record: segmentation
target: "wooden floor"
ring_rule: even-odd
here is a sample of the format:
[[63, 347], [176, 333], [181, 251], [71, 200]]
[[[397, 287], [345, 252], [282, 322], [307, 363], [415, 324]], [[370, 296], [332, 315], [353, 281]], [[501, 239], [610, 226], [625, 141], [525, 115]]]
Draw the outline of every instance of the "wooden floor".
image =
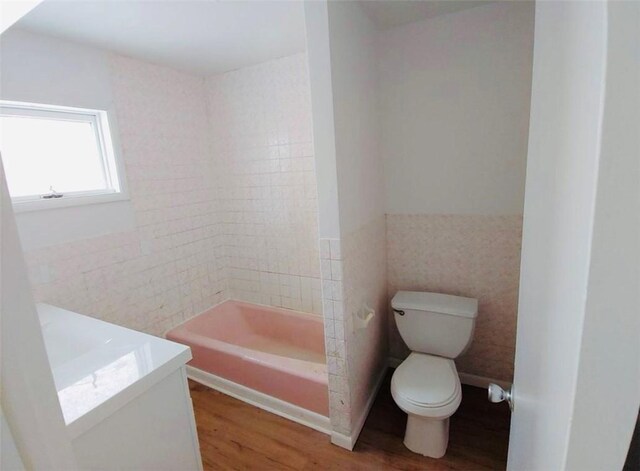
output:
[[451, 420], [450, 439], [447, 454], [439, 460], [430, 459], [413, 453], [406, 449], [402, 442], [407, 417], [395, 404], [389, 392], [390, 375], [388, 375], [376, 400], [353, 453], [331, 444], [328, 436], [252, 406], [193, 382], [190, 383], [203, 461], [205, 470], [325, 470], [375, 470], [380, 469], [413, 470], [496, 470], [505, 468], [508, 442], [509, 412], [505, 404], [492, 404], [487, 401], [485, 389], [463, 386], [463, 403]]

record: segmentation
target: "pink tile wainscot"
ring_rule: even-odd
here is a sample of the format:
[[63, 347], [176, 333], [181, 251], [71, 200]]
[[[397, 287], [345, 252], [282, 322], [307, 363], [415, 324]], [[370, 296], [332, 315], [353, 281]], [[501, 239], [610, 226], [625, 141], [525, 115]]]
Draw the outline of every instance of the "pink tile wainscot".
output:
[[324, 341], [323, 319], [319, 316], [235, 301], [227, 301], [212, 308], [169, 331], [166, 338], [190, 346], [194, 357], [189, 365], [325, 416], [329, 415], [328, 396], [328, 381]]

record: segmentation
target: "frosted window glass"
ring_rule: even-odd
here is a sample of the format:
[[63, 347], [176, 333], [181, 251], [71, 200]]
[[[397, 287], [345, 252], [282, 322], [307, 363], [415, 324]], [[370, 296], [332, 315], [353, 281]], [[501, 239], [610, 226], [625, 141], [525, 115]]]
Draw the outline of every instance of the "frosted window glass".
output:
[[49, 194], [51, 186], [57, 193], [99, 190], [108, 190], [108, 183], [105, 173], [103, 161], [93, 123], [91, 122], [33, 117], [2, 116], [0, 120], [0, 149], [10, 193], [12, 197]]

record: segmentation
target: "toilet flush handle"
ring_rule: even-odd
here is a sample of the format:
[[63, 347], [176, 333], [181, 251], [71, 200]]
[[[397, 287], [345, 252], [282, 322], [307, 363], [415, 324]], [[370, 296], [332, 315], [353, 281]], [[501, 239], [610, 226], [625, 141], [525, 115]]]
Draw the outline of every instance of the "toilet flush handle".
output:
[[402, 310], [397, 309], [393, 308], [391, 309], [396, 313], [401, 316], [404, 316], [405, 314], [406, 313]]
[[512, 412], [514, 408], [512, 387], [505, 390], [500, 386], [491, 382], [488, 387], [488, 398], [490, 402], [497, 403], [505, 401], [507, 402]]

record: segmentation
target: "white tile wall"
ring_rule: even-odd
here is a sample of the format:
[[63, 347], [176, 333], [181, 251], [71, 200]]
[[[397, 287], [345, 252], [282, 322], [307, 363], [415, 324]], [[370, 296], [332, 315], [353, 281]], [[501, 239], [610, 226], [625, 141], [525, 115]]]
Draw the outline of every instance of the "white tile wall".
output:
[[136, 227], [134, 231], [73, 242], [26, 253], [26, 257], [37, 300], [51, 303], [133, 328], [157, 334], [225, 298], [227, 294], [222, 267], [222, 243], [209, 176], [212, 172], [207, 138], [204, 82], [200, 79], [161, 67], [113, 55], [110, 60], [110, 73], [125, 168], [136, 219]]
[[206, 82], [210, 123], [209, 134], [214, 155], [216, 196], [221, 205], [219, 214], [230, 293], [233, 298], [275, 306], [317, 313], [322, 313], [320, 286], [320, 267], [318, 250], [317, 197], [312, 139], [309, 83], [305, 53], [208, 78]]
[[[332, 426], [335, 431], [348, 435], [352, 433], [355, 422], [362, 414], [380, 372], [387, 368], [387, 308], [385, 218], [381, 216], [339, 239], [320, 239], [322, 277], [322, 289], [325, 323], [325, 338], [329, 376], [330, 416]], [[365, 305], [374, 309], [377, 315], [365, 329], [354, 329], [354, 317]]]
[[[352, 427], [362, 414], [371, 395], [374, 390], [376, 381], [387, 366], [387, 323], [388, 305], [386, 279], [386, 258], [385, 217], [381, 215], [351, 232], [344, 235], [340, 249], [341, 257], [343, 261], [340, 275], [343, 279], [344, 301], [344, 325], [347, 357], [348, 381], [351, 404]], [[354, 329], [354, 319], [365, 306], [375, 310], [375, 316], [365, 329]]]
[[[322, 269], [322, 297], [325, 327], [325, 346], [329, 376], [330, 419], [333, 430], [345, 434], [349, 434], [351, 429], [351, 401], [347, 363], [347, 348], [345, 334], [345, 303], [343, 294], [342, 269], [343, 262], [340, 247], [340, 239], [320, 239], [319, 243]], [[334, 267], [339, 276], [334, 276]]]
[[204, 80], [170, 69], [112, 55], [110, 73], [125, 168], [136, 219], [136, 230], [36, 250], [26, 254], [36, 298], [156, 335], [228, 297], [321, 314], [322, 310], [317, 230], [317, 205], [306, 56], [301, 54]]

